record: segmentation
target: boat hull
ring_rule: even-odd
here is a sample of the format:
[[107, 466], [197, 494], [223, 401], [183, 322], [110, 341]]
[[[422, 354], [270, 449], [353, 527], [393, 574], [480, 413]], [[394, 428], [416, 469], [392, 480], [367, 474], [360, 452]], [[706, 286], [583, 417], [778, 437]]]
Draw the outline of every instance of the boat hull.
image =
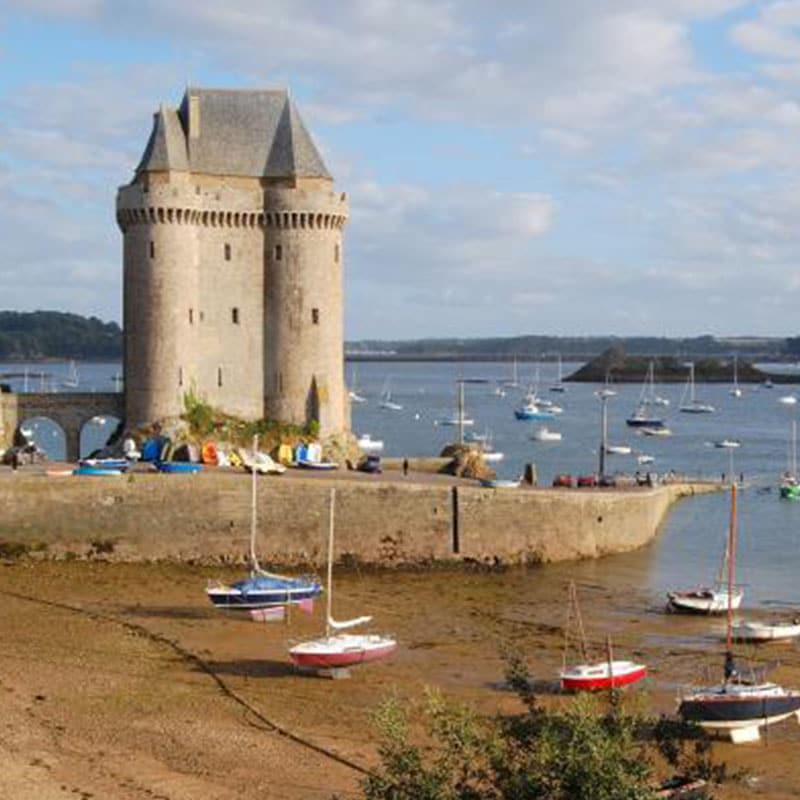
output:
[[[680, 613], [701, 614], [720, 614], [728, 611], [728, 595], [726, 590], [719, 591], [703, 588], [695, 590], [667, 593], [669, 610]], [[731, 597], [731, 609], [739, 609], [744, 593], [738, 588]]]
[[759, 642], [782, 641], [793, 639], [800, 637], [800, 624], [794, 623], [778, 623], [774, 624], [754, 622], [743, 622], [733, 627], [733, 635], [736, 640], [743, 641]]
[[312, 582], [290, 585], [265, 587], [261, 588], [257, 585], [249, 586], [247, 582], [241, 582], [232, 586], [228, 586], [223, 584], [211, 586], [206, 590], [209, 599], [215, 607], [222, 610], [239, 611], [246, 611], [296, 603], [303, 600], [313, 599], [322, 593], [322, 588], [320, 584]]
[[800, 712], [800, 693], [768, 689], [759, 694], [756, 686], [753, 690], [746, 693], [733, 692], [727, 693], [723, 688], [682, 700], [679, 705], [678, 713], [685, 721], [692, 722], [708, 730], [733, 730], [741, 728], [760, 727], [778, 722]]
[[524, 409], [516, 409], [514, 412], [516, 420], [536, 421], [555, 420], [556, 414], [552, 412], [538, 411], [528, 411]]
[[608, 662], [603, 662], [593, 665], [582, 665], [561, 672], [560, 676], [562, 688], [567, 691], [596, 691], [620, 687], [632, 684], [644, 678], [648, 672], [646, 666], [629, 662], [620, 662], [614, 661], [610, 670]]
[[384, 659], [392, 654], [397, 648], [397, 641], [386, 636], [370, 635], [339, 634], [299, 644], [290, 649], [289, 654], [293, 663], [299, 667], [323, 669], [345, 668]]
[[663, 420], [643, 417], [632, 417], [626, 419], [626, 424], [631, 427], [655, 429], [663, 428], [665, 424]]
[[170, 474], [195, 474], [203, 471], [203, 465], [198, 463], [184, 462], [166, 462], [159, 461], [154, 462], [156, 469], [160, 472]]

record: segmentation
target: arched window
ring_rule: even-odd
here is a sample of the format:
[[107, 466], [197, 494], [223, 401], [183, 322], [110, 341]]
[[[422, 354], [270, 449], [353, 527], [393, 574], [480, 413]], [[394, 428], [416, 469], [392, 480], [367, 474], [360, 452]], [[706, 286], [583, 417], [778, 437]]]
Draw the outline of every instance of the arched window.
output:
[[225, 243], [224, 246], [224, 257], [226, 261], [230, 261], [231, 259], [231, 246], [229, 243]]
[[238, 307], [234, 307], [233, 309], [232, 307], [232, 323], [238, 325], [240, 320], [239, 315], [239, 309]]

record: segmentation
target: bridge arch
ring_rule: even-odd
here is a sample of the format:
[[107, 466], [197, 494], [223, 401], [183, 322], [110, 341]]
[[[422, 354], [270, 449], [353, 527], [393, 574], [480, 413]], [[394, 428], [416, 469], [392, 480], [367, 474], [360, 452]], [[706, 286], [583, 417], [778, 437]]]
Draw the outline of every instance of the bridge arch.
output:
[[18, 429], [21, 420], [41, 417], [51, 420], [63, 430], [65, 435], [66, 461], [77, 461], [80, 455], [81, 432], [85, 424], [95, 417], [114, 417], [119, 420], [124, 419], [124, 398], [122, 393], [30, 393], [20, 394], [2, 393], [0, 397], [0, 444], [10, 445], [14, 432]]

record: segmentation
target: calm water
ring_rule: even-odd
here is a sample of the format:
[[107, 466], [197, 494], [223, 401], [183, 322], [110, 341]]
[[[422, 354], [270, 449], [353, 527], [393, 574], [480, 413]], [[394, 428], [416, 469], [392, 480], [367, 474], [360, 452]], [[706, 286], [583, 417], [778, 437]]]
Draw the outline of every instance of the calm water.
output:
[[[633, 456], [607, 456], [607, 472], [668, 471], [707, 477], [743, 473], [748, 486], [740, 495], [738, 572], [747, 587], [746, 604], [800, 608], [800, 503], [780, 501], [774, 488], [787, 463], [789, 432], [796, 408], [779, 404], [778, 398], [790, 392], [790, 387], [767, 389], [745, 384], [743, 398], [731, 398], [728, 384], [697, 384], [697, 397], [716, 406], [716, 414], [690, 415], [676, 412], [685, 386], [677, 384], [659, 385], [659, 394], [671, 400], [664, 412], [674, 436], [663, 439], [639, 436], [624, 423], [639, 399], [640, 384], [615, 385], [618, 395], [608, 402], [609, 443], [631, 445]], [[541, 423], [516, 421], [513, 414], [524, 390], [507, 388], [505, 397], [494, 395], [495, 381], [511, 378], [511, 365], [408, 363], [347, 365], [351, 385], [355, 368], [358, 391], [368, 399], [365, 404], [352, 404], [353, 430], [385, 441], [385, 456], [435, 454], [457, 435], [455, 428], [434, 424], [456, 410], [458, 378], [487, 378], [491, 383], [465, 385], [466, 414], [476, 420], [471, 430], [491, 433], [495, 448], [506, 455], [496, 469], [502, 477], [519, 476], [526, 463], [535, 463], [541, 483], [549, 483], [557, 472], [585, 473], [597, 471], [601, 405], [594, 395], [596, 384], [568, 384], [566, 394], [549, 393], [548, 388], [555, 380], [555, 364], [543, 364], [540, 369], [539, 392], [565, 408], [562, 415], [545, 425], [562, 433], [561, 443], [538, 443], [529, 434]], [[589, 578], [609, 565], [639, 581], [658, 598], [669, 588], [710, 580], [717, 569], [727, 527], [729, 497], [722, 494], [695, 498], [676, 506], [657, 541], [637, 553], [571, 566], [575, 578]], [[46, 364], [0, 364], [0, 373], [28, 373], [29, 391], [113, 391], [119, 363], [78, 364], [79, 387], [68, 387], [69, 364], [55, 362]], [[37, 442], [53, 458], [64, 457], [63, 433], [47, 420], [28, 420]], [[101, 446], [118, 421], [111, 418], [86, 424], [82, 436], [82, 453]], [[379, 397], [387, 381], [394, 400], [404, 406], [399, 413], [378, 408]], [[523, 387], [535, 379], [535, 366], [521, 363], [518, 376]], [[716, 449], [712, 442], [725, 438], [740, 440], [742, 446], [735, 450]], [[638, 466], [636, 453], [655, 456], [654, 464]], [[22, 392], [24, 378], [0, 378]], [[565, 376], [580, 365], [564, 364]]]

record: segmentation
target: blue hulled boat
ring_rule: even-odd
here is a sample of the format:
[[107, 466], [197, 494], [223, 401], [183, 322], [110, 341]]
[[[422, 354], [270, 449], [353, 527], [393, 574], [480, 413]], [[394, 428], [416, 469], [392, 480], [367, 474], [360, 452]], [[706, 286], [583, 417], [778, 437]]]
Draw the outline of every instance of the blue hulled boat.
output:
[[250, 577], [228, 585], [221, 583], [212, 584], [207, 589], [207, 595], [215, 607], [228, 610], [240, 610], [245, 611], [273, 606], [290, 604], [319, 596], [322, 592], [322, 585], [312, 578], [282, 576], [265, 572], [253, 573]]

